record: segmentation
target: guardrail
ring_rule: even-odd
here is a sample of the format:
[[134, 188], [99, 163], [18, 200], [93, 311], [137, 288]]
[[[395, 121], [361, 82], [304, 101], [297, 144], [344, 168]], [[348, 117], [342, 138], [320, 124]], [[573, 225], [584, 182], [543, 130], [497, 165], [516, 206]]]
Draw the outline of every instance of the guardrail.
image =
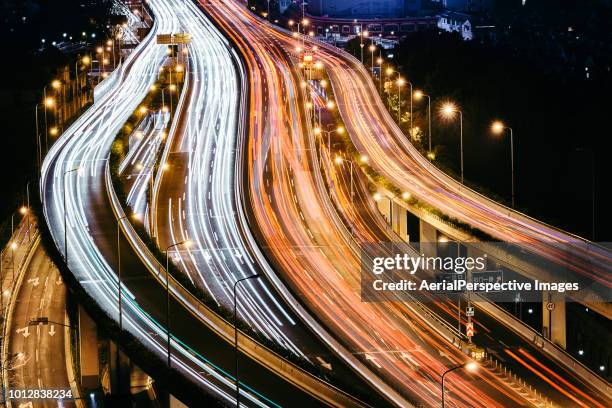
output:
[[[250, 202], [244, 190], [243, 166], [244, 162], [243, 149], [237, 149], [237, 156], [235, 173], [237, 178], [235, 194], [235, 202], [238, 203], [237, 208], [239, 227], [253, 254], [265, 274], [268, 281], [283, 300], [309, 329], [363, 379], [381, 394], [385, 399], [398, 406], [410, 407], [414, 406], [396, 391], [381, 380], [375, 373], [352, 354], [348, 349], [332, 336], [321, 325], [304, 307], [293, 295], [275, 273], [259, 246], [250, 230], [251, 226], [242, 203]], [[239, 68], [243, 74], [241, 78], [242, 99], [240, 105], [240, 117], [237, 147], [241, 146], [248, 133], [248, 104], [249, 91], [246, 82], [242, 57], [232, 49], [236, 57], [236, 61], [240, 61]]]
[[[265, 273], [268, 281], [291, 309], [309, 329], [313, 332], [335, 353], [364, 380], [380, 393], [387, 400], [397, 406], [410, 407], [414, 406], [394, 389], [381, 380], [373, 371], [358, 359], [324, 329], [318, 321], [312, 317], [302, 304], [298, 301], [274, 272], [258, 245], [250, 230], [250, 226], [246, 212], [241, 203], [249, 202], [248, 198], [243, 189], [243, 160], [242, 149], [237, 149], [239, 157], [236, 161], [237, 187], [235, 194], [239, 218], [239, 226], [255, 257]], [[242, 91], [241, 114], [242, 119], [239, 124], [239, 141], [236, 145], [242, 145], [241, 140], [246, 137], [248, 130], [247, 110], [248, 106], [248, 89], [243, 74], [242, 85]], [[240, 68], [244, 73], [243, 57], [231, 49], [241, 63]], [[252, 15], [263, 23], [269, 23], [256, 15]], [[227, 39], [236, 47], [231, 38]], [[215, 20], [211, 19], [215, 25], [218, 25]], [[224, 26], [219, 28], [224, 32]]]
[[[476, 293], [473, 293], [475, 304], [486, 312], [493, 316], [505, 326], [509, 328], [527, 340], [537, 345], [545, 353], [569, 369], [573, 370], [588, 383], [596, 384], [598, 388], [604, 391], [608, 397], [612, 398], [612, 389], [610, 384], [595, 374], [588, 368], [568, 354], [567, 352], [545, 338], [539, 333], [510, 314], [494, 303]], [[384, 194], [388, 196], [393, 202], [406, 208], [411, 208], [409, 204], [401, 200], [396, 200], [394, 196], [390, 192], [383, 188], [379, 190]], [[421, 212], [421, 216], [425, 218], [430, 216], [439, 223], [446, 225], [444, 221], [424, 211], [417, 209], [416, 213]], [[460, 240], [468, 238], [468, 234], [462, 233], [456, 234], [449, 234], [452, 238]], [[436, 320], [440, 320], [434, 313], [430, 311], [423, 305], [419, 305], [426, 313]], [[440, 332], [439, 333], [451, 341], [450, 337]], [[440, 228], [434, 222], [433, 227]], [[452, 343], [456, 343], [453, 338]]]
[[481, 301], [475, 301], [476, 306], [482, 309], [489, 314], [494, 316], [507, 327], [511, 328], [513, 331], [532, 343], [545, 353], [560, 363], [565, 367], [572, 370], [578, 375], [587, 383], [592, 385], [605, 394], [608, 398], [612, 399], [612, 385], [595, 374], [580, 362], [571, 356], [564, 350], [542, 336], [532, 328], [526, 325], [500, 307], [477, 294], [472, 294]]
[[[288, 361], [243, 333], [239, 331], [238, 342], [238, 347], [248, 357], [274, 372], [302, 390], [325, 403], [332, 406], [343, 407], [351, 407], [363, 406], [367, 405], [320, 379], [316, 378], [294, 364]], [[203, 304], [188, 290], [179, 283], [172, 275], [168, 274], [170, 292], [177, 302], [181, 304], [193, 314], [196, 318], [228, 343], [233, 344], [234, 326], [219, 316], [213, 311]], [[139, 237], [129, 221], [122, 219], [119, 225], [137, 255], [161, 286], [166, 286], [166, 272]], [[107, 161], [105, 175], [107, 190], [114, 214], [118, 220], [125, 216], [124, 212], [113, 188], [109, 165]]]
[[[503, 211], [508, 218], [513, 218], [517, 220], [534, 222], [556, 232], [566, 235], [569, 238], [589, 243], [598, 248], [610, 251], [610, 249], [559, 228], [536, 219], [526, 214], [501, 204], [486, 196], [460, 183], [456, 180], [445, 173], [433, 164], [417, 149], [410, 143], [406, 137], [398, 138], [398, 139], [411, 155], [417, 159], [420, 165], [447, 184], [453, 185], [459, 189], [459, 191], [469, 196], [473, 199], [480, 199], [485, 200], [487, 204], [495, 207], [499, 210]], [[356, 69], [364, 77], [368, 78], [366, 83], [371, 89], [374, 94], [378, 95], [375, 84], [370, 79], [370, 75], [360, 61], [349, 53], [341, 49], [320, 41], [307, 37], [304, 41], [311, 41], [317, 43], [328, 51], [344, 58], [351, 62]], [[387, 109], [383, 105], [381, 110], [393, 127], [394, 133], [404, 135], [402, 131], [391, 117]], [[381, 102], [378, 96], [376, 102]]]

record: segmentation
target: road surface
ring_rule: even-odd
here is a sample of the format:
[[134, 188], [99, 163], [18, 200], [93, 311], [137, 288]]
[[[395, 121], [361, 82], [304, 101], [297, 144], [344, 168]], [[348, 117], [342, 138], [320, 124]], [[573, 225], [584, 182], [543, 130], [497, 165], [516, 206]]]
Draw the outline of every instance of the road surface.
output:
[[[58, 271], [46, 254], [42, 245], [37, 244], [29, 264], [25, 266], [23, 280], [18, 292], [11, 318], [10, 336], [8, 340], [9, 384], [7, 396], [20, 390], [60, 390], [72, 392], [67, 370], [65, 341], [68, 334], [63, 325], [68, 323], [65, 312], [66, 300], [66, 290]], [[50, 398], [39, 399], [13, 398], [10, 403], [18, 407], [31, 403], [33, 408], [56, 407], [61, 403], [66, 407], [75, 407], [71, 397], [61, 400]], [[45, 316], [52, 322], [48, 325], [28, 326], [30, 320]]]
[[[205, 7], [226, 30], [245, 56], [250, 67], [251, 99], [251, 126], [246, 148], [247, 161], [245, 178], [250, 196], [249, 206], [261, 232], [263, 246], [281, 272], [283, 278], [317, 318], [354, 353], [359, 353], [369, 366], [411, 399], [434, 405], [439, 403], [440, 374], [449, 366], [465, 361], [465, 357], [419, 321], [419, 317], [398, 303], [364, 304], [359, 299], [359, 260], [358, 249], [327, 198], [323, 183], [316, 175], [313, 137], [304, 121], [305, 113], [301, 109], [300, 78], [292, 71], [297, 62], [289, 57], [300, 44], [289, 35], [280, 33], [252, 15], [236, 2], [213, 2], [203, 3]], [[529, 405], [529, 401], [491, 372], [484, 370], [473, 375], [463, 373], [449, 385], [451, 404], [478, 406]], [[334, 78], [334, 85], [352, 73], [347, 67], [341, 79]], [[362, 125], [376, 127], [376, 123], [366, 122]]]
[[240, 94], [246, 96], [246, 74], [237, 56], [228, 43], [202, 13], [200, 19], [185, 27], [188, 32], [207, 40], [193, 42], [190, 46], [188, 72], [193, 77], [169, 139], [169, 144], [160, 167], [165, 169], [156, 182], [157, 241], [161, 249], [189, 239], [193, 245], [174, 248], [171, 258], [189, 277], [192, 283], [211, 295], [217, 303], [229, 309], [233, 308], [233, 285], [236, 280], [259, 273], [263, 279], [246, 281], [241, 284], [238, 310], [242, 318], [256, 330], [297, 356], [305, 359], [327, 372], [333, 370], [335, 378], [342, 378], [344, 383], [362, 390], [362, 395], [370, 395], [373, 403], [381, 403], [362, 381], [353, 375], [332, 352], [315, 338], [283, 302], [266, 281], [262, 268], [272, 269], [265, 259], [255, 259], [249, 238], [250, 232], [240, 227], [236, 190], [236, 171], [241, 171], [241, 164], [236, 153], [237, 140], [245, 125]]
[[[155, 33], [179, 32], [186, 20], [197, 18], [188, 2], [169, 0], [149, 2], [157, 17], [152, 32], [111, 76], [100, 87], [99, 97], [91, 108], [72, 125], [53, 146], [43, 164], [41, 189], [46, 220], [58, 247], [64, 249], [64, 214], [67, 214], [67, 230], [68, 266], [84, 288], [111, 317], [118, 318], [116, 224], [109, 200], [105, 178], [106, 162], [114, 136], [131, 113], [136, 109], [154, 81], [165, 54], [165, 47], [155, 44]], [[172, 366], [208, 393], [230, 404], [234, 400], [233, 369], [233, 347], [209, 330], [193, 330], [202, 324], [172, 296], [170, 307], [173, 325], [172, 338]], [[166, 333], [164, 325], [159, 322], [165, 322], [165, 291], [146, 269], [130, 245], [122, 237], [120, 241], [122, 270], [124, 279], [122, 287], [123, 326], [162, 358], [166, 355]], [[250, 360], [240, 359], [242, 401], [249, 405], [271, 406], [286, 405], [291, 401], [317, 407], [318, 401]], [[65, 192], [67, 212], [63, 210]]]

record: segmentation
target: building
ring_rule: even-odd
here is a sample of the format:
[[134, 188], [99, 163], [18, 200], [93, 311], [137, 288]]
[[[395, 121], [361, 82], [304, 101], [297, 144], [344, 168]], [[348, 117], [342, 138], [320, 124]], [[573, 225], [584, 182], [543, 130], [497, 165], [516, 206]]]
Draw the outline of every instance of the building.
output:
[[418, 31], [436, 30], [439, 19], [437, 16], [410, 17], [381, 19], [360, 19], [321, 17], [309, 15], [310, 22], [309, 27], [316, 35], [328, 37], [350, 37], [358, 34], [360, 30], [367, 31], [369, 38], [378, 38], [397, 39]]
[[459, 32], [464, 40], [468, 41], [473, 39], [473, 34], [472, 25], [470, 21], [470, 16], [466, 14], [457, 12], [449, 11], [439, 13], [438, 27], [442, 30], [449, 32]]
[[309, 14], [315, 16], [324, 16], [334, 18], [399, 18], [420, 12], [422, 0], [309, 0], [307, 8]]

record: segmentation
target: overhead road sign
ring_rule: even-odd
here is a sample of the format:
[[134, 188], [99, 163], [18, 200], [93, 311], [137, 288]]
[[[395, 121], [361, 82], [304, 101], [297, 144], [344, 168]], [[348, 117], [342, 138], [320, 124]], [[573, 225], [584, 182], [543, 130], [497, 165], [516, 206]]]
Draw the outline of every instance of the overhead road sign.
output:
[[177, 33], [173, 34], [158, 34], [156, 38], [157, 38], [157, 44], [171, 45], [180, 44], [187, 44], [191, 43], [192, 39], [191, 34], [187, 33]]
[[172, 35], [170, 34], [158, 34], [156, 38], [157, 38], [157, 44], [163, 44], [167, 45], [172, 44]]
[[191, 43], [192, 39], [192, 38], [191, 34], [187, 33], [177, 33], [173, 35], [173, 43], [176, 44], [187, 44]]

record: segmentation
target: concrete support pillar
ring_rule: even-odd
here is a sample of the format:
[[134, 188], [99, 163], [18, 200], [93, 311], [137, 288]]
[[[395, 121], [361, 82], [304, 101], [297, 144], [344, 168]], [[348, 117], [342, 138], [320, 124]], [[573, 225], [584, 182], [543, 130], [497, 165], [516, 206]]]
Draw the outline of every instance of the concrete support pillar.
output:
[[565, 296], [556, 292], [543, 292], [542, 310], [543, 316], [542, 321], [543, 326], [542, 330], [543, 336], [549, 339], [550, 341], [564, 349], [566, 348], [566, 311]]
[[99, 364], [98, 341], [96, 322], [89, 316], [80, 305], [78, 310], [79, 326], [79, 350], [80, 366], [81, 382], [82, 386], [85, 391], [96, 389], [100, 386], [99, 369]]
[[407, 234], [409, 241], [413, 246], [418, 247], [418, 245], [421, 241], [420, 232], [420, 219], [408, 210], [406, 213], [406, 222]]
[[131, 366], [129, 358], [117, 346], [115, 342], [111, 341], [109, 344], [109, 358], [111, 374], [110, 376], [111, 382], [111, 392], [115, 395], [126, 395], [130, 393], [131, 386], [130, 381]]
[[383, 198], [377, 201], [377, 206], [379, 211], [390, 225], [391, 222], [391, 207], [390, 203], [391, 203], [390, 199], [386, 197]]
[[426, 222], [420, 219], [420, 233], [421, 253], [427, 256], [436, 256], [437, 254], [436, 246], [437, 242], [437, 230], [432, 226]]
[[150, 400], [153, 401], [157, 398], [156, 392], [152, 386], [153, 380], [143, 371], [139, 367], [132, 363], [131, 365], [130, 378], [129, 382], [132, 394], [137, 394], [141, 393], [146, 392]]
[[393, 205], [393, 229], [400, 237], [404, 241], [408, 242], [409, 238], [407, 228], [407, 210], [400, 205], [394, 202]]
[[120, 368], [120, 364], [118, 360], [118, 356], [119, 350], [115, 343], [111, 341], [109, 344], [109, 354], [110, 376], [110, 392], [113, 394], [117, 394], [119, 387], [119, 376], [118, 371]]
[[169, 404], [170, 408], [188, 408], [187, 405], [184, 404], [177, 399], [172, 395], [170, 395], [170, 402]]

